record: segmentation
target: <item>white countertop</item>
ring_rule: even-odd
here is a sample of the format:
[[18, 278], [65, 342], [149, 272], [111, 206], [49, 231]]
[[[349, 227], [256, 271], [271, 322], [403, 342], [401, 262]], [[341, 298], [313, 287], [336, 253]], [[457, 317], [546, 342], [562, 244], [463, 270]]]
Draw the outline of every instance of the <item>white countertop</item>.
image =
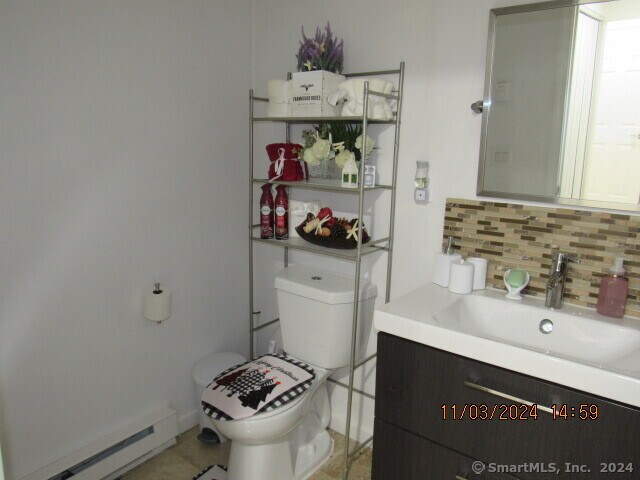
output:
[[[633, 343], [616, 356], [609, 353], [617, 347], [609, 341], [607, 346], [610, 358], [598, 358], [597, 346], [592, 338], [593, 360], [589, 348], [581, 350], [582, 360], [562, 353], [558, 343], [581, 348], [580, 332], [586, 329], [598, 333], [597, 343], [605, 344], [608, 340], [600, 332], [607, 332], [607, 328], [615, 329], [618, 336], [640, 338], [640, 320], [630, 318], [612, 319], [599, 315], [592, 309], [565, 305], [560, 311], [546, 308], [543, 301], [529, 297], [519, 302], [504, 299], [504, 291], [481, 290], [469, 295], [452, 294], [445, 288], [429, 283], [376, 309], [374, 316], [374, 329], [476, 360], [614, 400], [640, 408], [640, 346]], [[506, 315], [513, 319], [513, 328], [507, 323], [507, 338], [498, 338], [473, 324], [448, 320], [438, 314], [463, 297], [482, 297], [472, 300], [487, 301], [493, 308], [490, 316]], [[546, 338], [538, 330], [539, 321], [549, 317], [558, 327]], [[539, 347], [541, 341], [550, 340], [554, 333], [555, 348], [553, 352]], [[525, 310], [529, 315], [513, 314]], [[537, 347], [531, 346], [531, 339], [535, 339]]]

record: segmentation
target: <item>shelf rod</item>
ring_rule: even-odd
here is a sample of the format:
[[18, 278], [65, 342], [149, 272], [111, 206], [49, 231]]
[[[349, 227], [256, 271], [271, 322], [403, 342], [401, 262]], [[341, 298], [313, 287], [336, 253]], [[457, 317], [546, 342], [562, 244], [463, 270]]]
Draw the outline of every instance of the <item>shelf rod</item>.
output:
[[[373, 400], [375, 400], [375, 396], [361, 390], [354, 387], [353, 386], [353, 391]], [[349, 387], [348, 385], [332, 378], [328, 378], [328, 381], [344, 388], [348, 389]]]
[[373, 359], [377, 357], [377, 353], [378, 352], [374, 353], [368, 357], [362, 360], [354, 365], [354, 368], [358, 368]]
[[361, 450], [374, 439], [373, 435], [372, 434], [369, 438], [364, 441], [353, 450], [349, 455], [349, 457], [353, 457], [357, 455], [360, 450]]
[[280, 321], [279, 317], [275, 319], [270, 321], [256, 327], [253, 327], [252, 331], [255, 332], [260, 330], [268, 326]]
[[368, 242], [368, 244], [366, 245], [370, 246], [377, 245], [377, 244], [386, 242], [390, 240], [390, 237], [386, 237], [377, 240]]
[[[249, 246], [248, 266], [249, 268], [249, 314], [250, 352], [249, 350], [250, 358], [254, 358], [254, 316], [253, 312], [255, 311], [254, 304], [254, 277], [253, 254], [253, 244], [250, 239]], [[249, 95], [250, 99], [249, 106], [249, 170], [250, 180], [254, 175], [254, 134], [253, 129], [254, 107], [254, 91], [250, 88]], [[252, 224], [253, 214], [253, 187], [251, 182], [249, 188], [248, 220], [249, 228], [249, 238], [253, 238], [253, 228]]]
[[349, 443], [351, 424], [353, 395], [354, 387], [353, 383], [354, 379], [358, 319], [359, 301], [360, 290], [363, 230], [362, 226], [363, 222], [364, 204], [364, 165], [366, 161], [365, 145], [367, 136], [369, 104], [369, 80], [364, 80], [363, 111], [361, 138], [363, 139], [361, 153], [362, 151], [362, 158], [359, 167], [359, 198], [358, 213], [357, 217], [360, 222], [360, 227], [357, 234], [357, 251], [355, 268], [354, 291], [354, 300], [352, 320], [351, 343], [347, 397], [347, 407], [345, 423], [345, 441], [343, 480], [347, 480], [349, 471]]
[[387, 94], [382, 92], [372, 91], [371, 90], [370, 95], [374, 96], [383, 97], [389, 99], [399, 100], [399, 95]]
[[[253, 122], [281, 122], [289, 124], [298, 123], [305, 123], [303, 124], [311, 123], [334, 122], [341, 122], [358, 124], [362, 123], [363, 117], [361, 116], [339, 116], [335, 117], [254, 117]], [[394, 113], [394, 118], [389, 120], [374, 120], [372, 119], [368, 120], [370, 124], [396, 124], [395, 116], [396, 117]]]
[[388, 247], [389, 251], [387, 258], [387, 272], [385, 298], [385, 303], [390, 302], [393, 261], [393, 250], [395, 226], [396, 197], [397, 193], [397, 177], [399, 149], [401, 118], [404, 90], [404, 74], [405, 64], [403, 60], [400, 65], [398, 80], [398, 95], [399, 99], [397, 103], [393, 158], [392, 177], [391, 206], [389, 226], [389, 233], [390, 239]]
[[384, 70], [364, 72], [358, 72], [342, 74], [346, 77], [366, 76], [379, 75], [384, 75], [399, 74], [401, 70], [397, 69], [393, 69], [395, 70]]
[[[327, 191], [336, 191], [348, 194], [358, 194], [360, 190], [351, 188], [343, 187], [337, 184], [334, 185], [317, 183], [302, 181], [293, 182], [289, 181], [283, 181], [264, 179], [253, 179], [253, 183], [257, 184], [266, 183], [271, 183], [275, 185], [283, 184], [290, 187], [314, 190]], [[363, 191], [371, 191], [381, 189], [392, 190], [392, 185], [376, 185], [371, 187], [365, 187]]]
[[260, 97], [255, 97], [254, 95], [253, 100], [254, 101], [269, 102], [269, 100], [268, 98]]
[[[308, 247], [300, 245], [294, 245], [282, 243], [280, 244], [272, 239], [264, 239], [257, 237], [253, 237], [250, 239], [257, 242], [266, 243], [275, 246], [282, 247], [288, 249], [300, 250], [315, 253], [321, 255], [339, 258], [352, 261], [357, 260], [357, 255], [354, 256], [336, 253], [332, 249], [326, 248], [322, 250], [317, 247]], [[367, 255], [373, 253], [378, 250], [383, 250], [387, 248], [385, 247], [372, 246], [361, 253], [361, 255]], [[367, 248], [368, 244], [366, 244]]]

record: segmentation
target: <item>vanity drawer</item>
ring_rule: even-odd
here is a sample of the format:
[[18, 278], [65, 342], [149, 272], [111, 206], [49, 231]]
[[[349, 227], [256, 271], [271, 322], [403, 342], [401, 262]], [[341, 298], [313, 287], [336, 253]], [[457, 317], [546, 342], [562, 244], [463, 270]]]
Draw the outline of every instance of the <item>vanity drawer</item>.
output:
[[[640, 410], [466, 358], [380, 332], [378, 336], [378, 352], [376, 394], [376, 419], [383, 420], [470, 456], [499, 464], [525, 464], [530, 463], [555, 464], [564, 468], [566, 462], [589, 466], [591, 472], [573, 472], [569, 478], [640, 478], [640, 449], [637, 442], [640, 429]], [[501, 407], [519, 403], [472, 387], [468, 383], [481, 386], [544, 406], [567, 405], [567, 419], [553, 419], [552, 415], [539, 409], [537, 420], [523, 407]], [[632, 464], [633, 472], [613, 476], [608, 472], [601, 472], [601, 464]], [[594, 420], [578, 419], [580, 404], [597, 405], [598, 418]], [[520, 472], [515, 476], [525, 479], [558, 478], [554, 472]], [[492, 419], [480, 419], [485, 415], [490, 416], [494, 410], [497, 405]], [[452, 420], [454, 407], [457, 419]]]
[[491, 480], [511, 480], [515, 478], [505, 474], [484, 472], [479, 474], [474, 473], [472, 466], [475, 460], [406, 431], [376, 418], [374, 434], [375, 438], [372, 471], [372, 480], [425, 480], [429, 479], [446, 480], [462, 480], [466, 479]]

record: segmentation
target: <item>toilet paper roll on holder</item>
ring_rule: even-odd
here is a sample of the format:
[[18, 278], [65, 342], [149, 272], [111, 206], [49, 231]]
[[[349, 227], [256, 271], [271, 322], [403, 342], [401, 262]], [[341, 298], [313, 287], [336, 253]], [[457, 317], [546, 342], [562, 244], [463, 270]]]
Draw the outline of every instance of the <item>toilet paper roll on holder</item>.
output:
[[159, 324], [169, 318], [171, 313], [171, 292], [161, 289], [159, 281], [154, 284], [155, 289], [146, 294], [144, 304], [144, 317]]

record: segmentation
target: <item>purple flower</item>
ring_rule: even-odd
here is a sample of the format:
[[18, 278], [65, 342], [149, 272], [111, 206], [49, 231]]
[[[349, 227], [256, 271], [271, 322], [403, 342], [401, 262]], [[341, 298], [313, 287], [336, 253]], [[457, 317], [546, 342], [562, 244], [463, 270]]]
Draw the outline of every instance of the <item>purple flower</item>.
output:
[[296, 56], [297, 60], [297, 67], [298, 71], [320, 70], [327, 70], [336, 73], [342, 73], [344, 59], [343, 50], [344, 43], [342, 39], [338, 42], [333, 33], [328, 22], [323, 33], [319, 27], [316, 28], [315, 36], [312, 38], [307, 37], [304, 31], [304, 26], [301, 30], [302, 34], [299, 50]]

